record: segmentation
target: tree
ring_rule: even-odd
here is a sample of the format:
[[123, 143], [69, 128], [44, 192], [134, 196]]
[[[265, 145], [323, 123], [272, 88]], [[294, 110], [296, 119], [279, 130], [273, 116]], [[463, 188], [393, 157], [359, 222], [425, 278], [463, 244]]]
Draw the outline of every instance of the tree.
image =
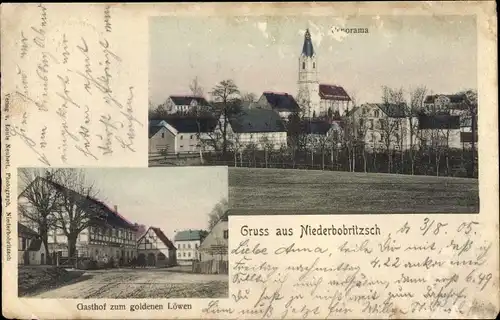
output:
[[230, 118], [237, 114], [240, 110], [240, 92], [233, 80], [223, 80], [212, 89], [211, 94], [216, 104], [215, 112], [219, 115], [218, 120], [219, 129], [222, 142], [221, 149], [223, 155], [226, 155], [228, 147], [228, 127]]
[[423, 107], [424, 100], [427, 94], [427, 90], [425, 86], [421, 86], [417, 87], [410, 91], [410, 97], [408, 115], [408, 120], [409, 126], [408, 131], [410, 136], [409, 143], [409, 151], [411, 166], [411, 175], [414, 175], [415, 171], [415, 143], [418, 139], [418, 132], [419, 134], [417, 116], [422, 111]]
[[19, 173], [20, 184], [24, 186], [24, 190], [19, 194], [18, 198], [26, 201], [18, 201], [19, 213], [21, 222], [25, 221], [38, 232], [45, 247], [45, 256], [49, 258], [48, 233], [53, 227], [55, 220], [54, 214], [58, 208], [59, 193], [45, 180], [52, 180], [54, 176], [58, 174], [58, 170], [52, 169], [45, 170], [41, 169], [34, 169], [20, 168]]
[[475, 178], [477, 172], [476, 163], [476, 147], [477, 127], [478, 105], [477, 91], [469, 89], [464, 92], [466, 108], [466, 112], [467, 116], [470, 120], [472, 137], [471, 143], [472, 151], [472, 160], [471, 164], [472, 174]]
[[84, 230], [91, 226], [95, 225], [101, 221], [102, 209], [96, 206], [93, 199], [98, 195], [98, 191], [93, 182], [88, 181], [84, 171], [81, 169], [61, 169], [53, 181], [63, 188], [55, 187], [59, 189], [59, 201], [60, 205], [56, 213], [55, 223], [56, 227], [63, 231], [68, 241], [68, 257], [74, 257], [76, 253], [76, 244], [79, 234]]
[[204, 95], [204, 91], [199, 82], [199, 81], [198, 77], [196, 77], [190, 82], [189, 86], [190, 90], [193, 95], [194, 96], [199, 97], [203, 97]]
[[228, 203], [227, 199], [224, 198], [217, 203], [209, 214], [208, 221], [208, 230], [211, 230], [220, 220], [227, 212], [228, 208]]
[[[381, 136], [386, 153], [388, 157], [388, 173], [392, 171], [393, 152], [394, 142], [397, 146], [401, 136], [400, 132], [402, 124], [401, 118], [396, 115], [390, 115], [386, 114], [386, 119], [380, 119]], [[390, 108], [403, 108], [402, 112], [405, 112], [404, 108], [405, 108], [404, 90], [401, 88], [394, 89], [383, 85], [382, 90], [382, 102], [387, 111]], [[403, 163], [403, 152], [401, 152], [401, 160]], [[407, 116], [404, 113], [403, 116]]]
[[241, 96], [241, 101], [250, 102], [255, 102], [257, 99], [257, 95], [253, 93], [249, 92], [245, 93], [242, 93]]
[[356, 124], [355, 126], [356, 130], [356, 146], [360, 146], [362, 150], [364, 172], [367, 172], [367, 155], [366, 140], [368, 129], [368, 120], [364, 114], [364, 112], [358, 112], [358, 115], [355, 120]]
[[268, 160], [270, 156], [274, 149], [274, 143], [266, 136], [265, 136], [260, 139], [260, 143], [264, 151], [265, 155], [265, 166], [267, 169], [268, 165]]

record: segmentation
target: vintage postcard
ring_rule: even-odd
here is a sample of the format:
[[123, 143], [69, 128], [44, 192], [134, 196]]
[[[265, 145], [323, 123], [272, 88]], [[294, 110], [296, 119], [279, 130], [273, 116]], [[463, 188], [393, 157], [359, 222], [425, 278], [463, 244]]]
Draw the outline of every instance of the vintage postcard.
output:
[[494, 2], [438, 2], [79, 4], [2, 4], [2, 310], [4, 317], [22, 319], [331, 319], [496, 318], [500, 309], [500, 249], [499, 244], [497, 18]]

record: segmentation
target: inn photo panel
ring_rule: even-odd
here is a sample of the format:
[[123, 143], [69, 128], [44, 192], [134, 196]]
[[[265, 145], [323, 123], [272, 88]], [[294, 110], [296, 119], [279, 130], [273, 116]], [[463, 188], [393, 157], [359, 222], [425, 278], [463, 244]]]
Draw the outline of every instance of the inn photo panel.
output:
[[18, 221], [17, 225], [18, 243], [18, 296], [25, 298], [103, 299], [157, 298], [228, 298], [228, 228], [227, 205], [227, 169], [223, 167], [207, 168], [114, 168], [110, 169], [78, 168], [19, 168], [18, 173]]
[[230, 207], [238, 214], [425, 213], [479, 213], [478, 151], [477, 46], [476, 16], [471, 15], [448, 15], [438, 19], [431, 16], [358, 16], [354, 17], [236, 16], [157, 16], [149, 18], [149, 126], [148, 147], [150, 167], [225, 165], [229, 167]]

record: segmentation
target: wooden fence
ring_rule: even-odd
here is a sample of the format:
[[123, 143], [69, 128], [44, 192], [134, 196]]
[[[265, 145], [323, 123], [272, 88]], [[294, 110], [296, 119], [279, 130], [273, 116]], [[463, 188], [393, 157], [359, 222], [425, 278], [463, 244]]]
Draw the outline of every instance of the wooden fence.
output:
[[207, 261], [193, 261], [192, 268], [192, 272], [194, 273], [211, 274], [228, 274], [228, 261], [220, 260], [209, 260]]

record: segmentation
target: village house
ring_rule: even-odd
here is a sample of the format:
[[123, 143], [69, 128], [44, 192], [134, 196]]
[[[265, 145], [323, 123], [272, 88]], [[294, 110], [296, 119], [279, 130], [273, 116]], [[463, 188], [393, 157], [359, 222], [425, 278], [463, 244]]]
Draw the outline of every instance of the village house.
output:
[[304, 41], [301, 54], [299, 58], [298, 85], [298, 92], [297, 99], [301, 107], [305, 117], [336, 116], [342, 116], [350, 109], [351, 99], [344, 88], [338, 85], [326, 84], [320, 84], [318, 79], [319, 72], [318, 57], [313, 47], [311, 36], [308, 29], [304, 36]]
[[210, 231], [201, 244], [199, 248], [199, 252], [201, 253], [201, 261], [228, 261], [228, 238], [229, 234], [228, 223], [228, 212], [221, 217], [221, 218]]
[[211, 109], [211, 107], [207, 100], [204, 97], [188, 95], [184, 95], [182, 96], [170, 96], [165, 103], [165, 107], [166, 111], [170, 114], [183, 114], [192, 113], [198, 111], [205, 111]]
[[463, 128], [460, 116], [447, 114], [433, 114], [429, 115], [423, 114], [419, 116], [419, 136], [422, 147], [424, 146], [436, 149], [443, 148], [460, 149], [465, 147], [464, 143], [468, 145], [468, 141], [463, 141], [466, 136], [464, 137], [462, 133]]
[[[76, 199], [80, 199], [79, 203], [80, 209], [84, 210], [86, 220], [88, 219], [87, 227], [78, 234], [76, 242], [76, 256], [82, 258], [90, 258], [96, 260], [101, 260], [113, 258], [116, 262], [129, 260], [137, 256], [135, 226], [121, 215], [118, 211], [117, 205], [112, 209], [102, 202], [92, 197], [82, 195], [75, 191], [67, 188], [59, 184], [40, 177], [36, 177], [37, 183], [45, 183], [56, 191], [69, 193]], [[48, 234], [48, 248], [51, 255], [52, 261], [57, 261], [57, 258], [68, 258], [68, 240], [62, 229], [58, 226], [50, 224]], [[23, 194], [29, 187], [19, 194], [18, 201], [19, 205], [25, 208], [20, 211], [30, 215], [33, 209]], [[27, 216], [20, 214], [20, 221], [27, 226], [37, 231], [38, 226], [31, 221]], [[68, 214], [62, 205], [56, 208], [54, 214], [62, 213], [67, 217]], [[66, 217], [64, 221], [70, 221]], [[67, 223], [66, 228], [70, 227]]]
[[277, 112], [267, 109], [251, 108], [243, 110], [229, 119], [230, 126], [228, 126], [228, 135], [235, 148], [242, 150], [248, 146], [253, 145], [257, 149], [271, 148], [277, 150], [287, 145], [287, 132], [283, 121]]
[[460, 116], [466, 113], [467, 107], [465, 100], [466, 100], [466, 94], [437, 94], [435, 95], [429, 95], [425, 97], [424, 102], [424, 112], [428, 114], [432, 114], [447, 113], [447, 114]]
[[367, 103], [351, 110], [349, 114], [354, 120], [354, 124], [352, 127], [357, 138], [365, 143], [365, 147], [369, 150], [378, 150], [388, 148], [392, 150], [406, 150], [412, 145], [410, 142], [410, 126], [413, 126], [413, 146], [418, 142], [417, 138], [418, 118], [412, 115], [412, 119], [410, 122], [410, 117], [406, 104], [376, 103]]
[[29, 265], [42, 265], [47, 263], [45, 255], [46, 251], [45, 246], [37, 232], [18, 222], [18, 264]]
[[300, 112], [300, 108], [298, 104], [295, 100], [293, 96], [287, 93], [268, 92], [264, 92], [257, 102], [250, 105], [250, 108], [261, 108], [266, 109], [273, 110], [279, 114], [282, 120], [287, 121], [291, 114]]
[[172, 242], [168, 239], [161, 229], [154, 227], [150, 227], [137, 241], [137, 245], [138, 259], [146, 262], [146, 266], [163, 267], [175, 266], [177, 263], [176, 248]]
[[304, 140], [306, 143], [308, 149], [325, 149], [327, 150], [339, 148], [342, 144], [342, 126], [340, 121], [316, 119], [305, 119], [300, 124], [300, 131], [304, 136]]
[[150, 120], [149, 125], [149, 153], [184, 154], [212, 151], [212, 147], [208, 144], [202, 142], [213, 134], [218, 122], [216, 118], [206, 116], [202, 117], [186, 116], [175, 116], [157, 120]]
[[193, 261], [200, 260], [200, 255], [198, 250], [200, 245], [206, 236], [207, 232], [203, 230], [184, 230], [176, 233], [174, 238], [175, 246], [177, 249], [177, 263], [180, 265], [192, 265]]

